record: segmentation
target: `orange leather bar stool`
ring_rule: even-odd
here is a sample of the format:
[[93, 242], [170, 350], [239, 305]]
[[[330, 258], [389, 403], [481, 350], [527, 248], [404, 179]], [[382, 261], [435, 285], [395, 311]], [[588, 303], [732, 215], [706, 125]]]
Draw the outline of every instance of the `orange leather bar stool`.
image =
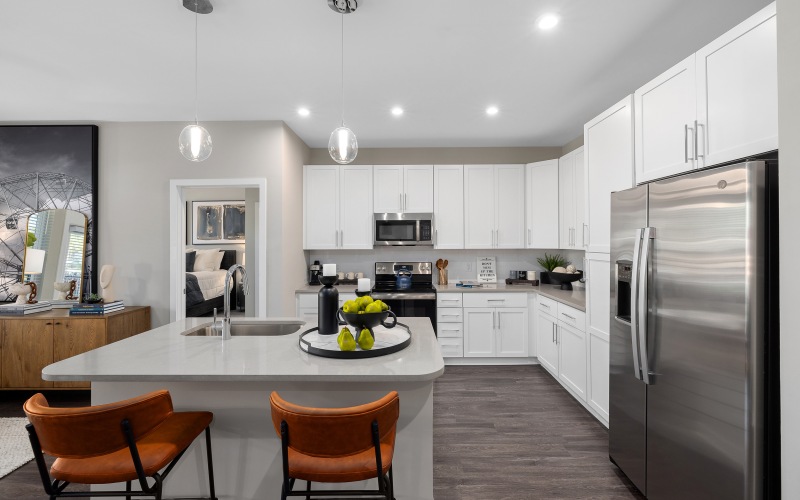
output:
[[[392, 462], [399, 411], [399, 396], [393, 391], [377, 401], [368, 404], [346, 408], [312, 408], [299, 406], [285, 401], [274, 391], [270, 397], [272, 420], [277, 434], [281, 437], [283, 468], [282, 500], [290, 496], [305, 496], [308, 500], [312, 496], [363, 496], [393, 500]], [[311, 482], [341, 483], [372, 479], [378, 478], [378, 490], [311, 490]], [[306, 480], [306, 491], [292, 491], [296, 479]]]
[[[44, 489], [51, 500], [60, 497], [113, 497], [152, 496], [161, 499], [163, 481], [196, 437], [205, 431], [210, 498], [216, 500], [215, 496], [209, 425], [213, 418], [212, 412], [174, 412], [169, 391], [156, 391], [117, 403], [79, 408], [51, 408], [43, 394], [36, 394], [24, 403], [24, 410], [31, 424], [26, 426]], [[84, 492], [63, 491], [70, 483], [105, 484], [124, 481], [126, 485], [126, 491]], [[44, 454], [57, 457], [48, 474]], [[142, 491], [131, 492], [132, 480], [138, 480]], [[148, 477], [154, 480], [152, 486], [148, 485]]]

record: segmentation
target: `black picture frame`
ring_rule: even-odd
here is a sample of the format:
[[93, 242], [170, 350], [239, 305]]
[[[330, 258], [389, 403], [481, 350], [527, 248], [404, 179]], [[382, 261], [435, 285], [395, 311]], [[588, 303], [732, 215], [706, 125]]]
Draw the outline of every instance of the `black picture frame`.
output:
[[[14, 299], [8, 288], [22, 279], [23, 238], [19, 233], [24, 232], [28, 215], [39, 210], [69, 207], [87, 215], [88, 228], [83, 290], [87, 293], [97, 291], [99, 204], [98, 190], [99, 182], [99, 126], [91, 124], [56, 124], [18, 125], [0, 125], [0, 218], [0, 240], [0, 302]], [[52, 192], [70, 193], [62, 199]], [[53, 189], [54, 185], [62, 189]]]

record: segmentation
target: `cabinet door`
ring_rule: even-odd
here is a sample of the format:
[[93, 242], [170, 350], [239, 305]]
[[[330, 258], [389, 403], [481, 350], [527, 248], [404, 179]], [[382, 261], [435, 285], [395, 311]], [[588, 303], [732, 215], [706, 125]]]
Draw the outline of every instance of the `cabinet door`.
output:
[[551, 249], [559, 247], [559, 219], [554, 212], [559, 206], [559, 175], [558, 160], [549, 160], [526, 165], [526, 221], [527, 226], [526, 235], [527, 248], [540, 248]]
[[338, 176], [338, 166], [304, 166], [304, 211], [303, 215], [304, 225], [304, 249], [335, 249], [339, 246], [338, 219], [339, 193]]
[[493, 165], [464, 165], [464, 196], [465, 218], [465, 249], [486, 249], [494, 247], [495, 237], [495, 207], [494, 170]]
[[373, 208], [372, 190], [373, 186], [371, 166], [353, 165], [340, 167], [339, 177], [340, 187], [339, 210], [339, 218], [340, 238], [339, 247], [343, 249], [373, 249]]
[[585, 209], [586, 203], [584, 194], [585, 190], [584, 165], [585, 160], [584, 147], [575, 150], [573, 165], [573, 188], [574, 212], [573, 248], [584, 250], [586, 245], [585, 236]]
[[434, 170], [434, 220], [435, 230], [434, 237], [435, 249], [464, 249], [464, 170], [462, 165], [435, 165]]
[[586, 337], [585, 333], [575, 328], [560, 323], [558, 326], [558, 340], [560, 353], [559, 372], [559, 380], [570, 389], [572, 390], [577, 397], [586, 402], [587, 370], [587, 360]]
[[403, 211], [403, 190], [404, 186], [403, 173], [403, 166], [399, 165], [375, 165], [373, 169], [374, 188], [373, 192], [374, 200], [374, 213], [397, 213]]
[[41, 372], [44, 367], [53, 363], [53, 320], [15, 319], [4, 321], [2, 360], [2, 372], [0, 385], [4, 388], [52, 388], [54, 383], [42, 380]]
[[[53, 339], [53, 357], [55, 362], [81, 354], [105, 345], [106, 337], [106, 330], [105, 319], [97, 318], [76, 319], [70, 318], [54, 320]], [[91, 388], [90, 382], [55, 382], [53, 387], [62, 388]]]
[[432, 213], [434, 210], [434, 170], [432, 165], [415, 165], [404, 167], [404, 184], [403, 211], [413, 213]]
[[495, 243], [495, 248], [520, 249], [525, 247], [525, 174], [524, 165], [495, 165], [496, 230]]
[[464, 357], [495, 357], [495, 308], [464, 308]]
[[318, 309], [315, 307], [298, 307], [297, 316], [301, 319], [306, 322], [312, 322], [316, 323], [318, 320]]
[[497, 320], [497, 330], [496, 357], [528, 357], [528, 312], [527, 308], [496, 308]]
[[574, 155], [570, 153], [559, 159], [559, 207], [558, 211], [559, 227], [559, 248], [566, 249], [573, 248], [574, 226], [575, 218], [574, 207], [575, 209], [574, 190]]
[[635, 132], [635, 154], [636, 184], [687, 171], [695, 167], [694, 160], [695, 153], [693, 143], [696, 114], [695, 56], [693, 55], [634, 92]]
[[610, 305], [611, 283], [611, 268], [609, 254], [587, 253], [586, 258], [587, 269], [585, 270], [586, 284], [586, 324], [588, 332], [610, 339], [610, 325], [611, 309]]
[[699, 166], [712, 165], [778, 149], [777, 41], [776, 4], [772, 3], [696, 53], [696, 58], [699, 135], [698, 158], [705, 161]]
[[536, 316], [537, 357], [542, 366], [548, 370], [554, 377], [558, 377], [558, 365], [559, 361], [558, 352], [558, 344], [556, 343], [557, 327], [555, 319], [549, 315], [538, 312]]
[[634, 186], [633, 177], [634, 166], [633, 149], [633, 96], [630, 95], [585, 125], [584, 130], [585, 147], [584, 178], [585, 219], [587, 226], [585, 245], [587, 252], [610, 252], [610, 193], [626, 189]]

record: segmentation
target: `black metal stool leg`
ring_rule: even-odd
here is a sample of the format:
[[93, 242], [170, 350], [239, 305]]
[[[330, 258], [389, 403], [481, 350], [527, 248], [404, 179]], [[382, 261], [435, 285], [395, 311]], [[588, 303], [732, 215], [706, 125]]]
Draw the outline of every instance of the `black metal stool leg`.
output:
[[210, 428], [206, 426], [205, 432], [207, 453], [208, 467], [208, 472], [210, 495], [210, 500], [217, 500], [215, 493], [215, 487], [213, 469], [212, 451], [211, 447]]
[[[126, 482], [126, 492], [131, 492], [131, 481], [129, 480], [127, 481]], [[130, 495], [126, 495], [126, 500], [132, 500], [132, 496]]]
[[[311, 481], [307, 480], [306, 483], [307, 483], [306, 490], [308, 492], [312, 491], [311, 490]], [[307, 494], [306, 499], [307, 500], [311, 500], [311, 496]]]

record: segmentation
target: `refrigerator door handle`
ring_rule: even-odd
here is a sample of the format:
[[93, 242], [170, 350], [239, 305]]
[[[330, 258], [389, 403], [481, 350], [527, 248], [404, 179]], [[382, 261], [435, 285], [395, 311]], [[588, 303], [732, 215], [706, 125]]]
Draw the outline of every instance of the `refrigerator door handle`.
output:
[[635, 375], [638, 380], [642, 380], [641, 371], [639, 361], [639, 351], [637, 339], [639, 319], [638, 297], [639, 293], [639, 281], [640, 265], [641, 245], [644, 229], [640, 228], [636, 230], [634, 245], [634, 253], [632, 261], [632, 271], [630, 301], [630, 308], [631, 314], [630, 329], [633, 364]]
[[651, 256], [652, 243], [656, 233], [655, 228], [647, 227], [643, 229], [642, 244], [642, 251], [640, 259], [639, 274], [640, 285], [638, 287], [638, 304], [639, 308], [638, 313], [639, 319], [638, 323], [639, 351], [642, 379], [647, 385], [653, 385], [653, 381], [649, 367], [647, 339], [648, 327], [648, 309], [649, 289], [651, 278]]

